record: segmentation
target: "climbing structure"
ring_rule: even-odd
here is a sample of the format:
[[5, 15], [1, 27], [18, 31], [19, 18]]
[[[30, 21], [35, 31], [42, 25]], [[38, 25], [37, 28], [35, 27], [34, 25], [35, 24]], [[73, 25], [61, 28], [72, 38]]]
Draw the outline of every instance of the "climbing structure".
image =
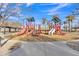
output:
[[62, 33], [61, 26], [60, 22], [61, 24], [61, 20], [57, 17], [59, 16], [53, 16], [52, 22], [53, 21], [54, 22], [54, 26], [53, 27], [49, 32], [49, 34], [63, 34], [65, 33]]
[[59, 24], [55, 24], [54, 29], [55, 27], [55, 34], [64, 34], [61, 29], [61, 25]]

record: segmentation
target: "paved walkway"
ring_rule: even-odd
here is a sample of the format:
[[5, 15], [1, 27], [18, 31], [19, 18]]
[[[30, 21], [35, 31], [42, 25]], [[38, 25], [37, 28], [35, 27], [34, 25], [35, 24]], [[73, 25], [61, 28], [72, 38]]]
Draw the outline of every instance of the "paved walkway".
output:
[[9, 54], [9, 55], [14, 56], [79, 56], [79, 52], [74, 50], [70, 48], [66, 45], [66, 42], [60, 42], [62, 41], [58, 42], [23, 42], [21, 48], [18, 49]]
[[0, 48], [0, 55], [4, 55], [17, 56], [79, 56], [79, 52], [75, 50], [74, 50], [68, 46], [67, 46], [65, 41], [60, 41], [56, 42], [58, 41], [50, 42], [22, 42], [22, 46], [14, 51], [10, 53], [11, 52], [7, 49], [10, 49], [10, 47], [17, 43], [21, 42], [17, 40], [9, 40], [4, 46]]
[[17, 40], [9, 40], [6, 44], [5, 42], [5, 46], [4, 44], [0, 49], [0, 55], [9, 55], [7, 54], [11, 51], [9, 49], [17, 43], [21, 42]]

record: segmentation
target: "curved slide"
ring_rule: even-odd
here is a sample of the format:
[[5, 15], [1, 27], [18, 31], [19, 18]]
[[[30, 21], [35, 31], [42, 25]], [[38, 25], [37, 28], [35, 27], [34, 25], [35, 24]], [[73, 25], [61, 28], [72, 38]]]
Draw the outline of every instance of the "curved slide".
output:
[[53, 35], [55, 31], [55, 29], [53, 27], [49, 32], [48, 34], [51, 35]]

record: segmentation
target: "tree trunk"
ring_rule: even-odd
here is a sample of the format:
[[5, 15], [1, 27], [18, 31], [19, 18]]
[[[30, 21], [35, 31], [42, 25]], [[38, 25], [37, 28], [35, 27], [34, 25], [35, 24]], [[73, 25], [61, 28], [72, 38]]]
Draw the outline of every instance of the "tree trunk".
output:
[[69, 32], [73, 31], [72, 30], [72, 22], [70, 20], [69, 25]]
[[34, 23], [34, 31], [35, 29], [35, 21]]
[[45, 27], [45, 35], [46, 33], [46, 25]]

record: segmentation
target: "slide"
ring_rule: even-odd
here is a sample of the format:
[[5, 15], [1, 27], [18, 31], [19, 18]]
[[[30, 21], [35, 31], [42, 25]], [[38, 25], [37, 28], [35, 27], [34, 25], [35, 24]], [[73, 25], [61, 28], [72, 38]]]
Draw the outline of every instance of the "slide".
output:
[[31, 30], [26, 33], [28, 35], [29, 35], [33, 34], [34, 30]]
[[52, 34], [52, 36], [55, 31], [55, 29], [53, 28], [49, 31], [49, 35], [50, 35]]
[[25, 28], [26, 27], [22, 28], [20, 32], [17, 33], [18, 36], [23, 34], [28, 30]]

